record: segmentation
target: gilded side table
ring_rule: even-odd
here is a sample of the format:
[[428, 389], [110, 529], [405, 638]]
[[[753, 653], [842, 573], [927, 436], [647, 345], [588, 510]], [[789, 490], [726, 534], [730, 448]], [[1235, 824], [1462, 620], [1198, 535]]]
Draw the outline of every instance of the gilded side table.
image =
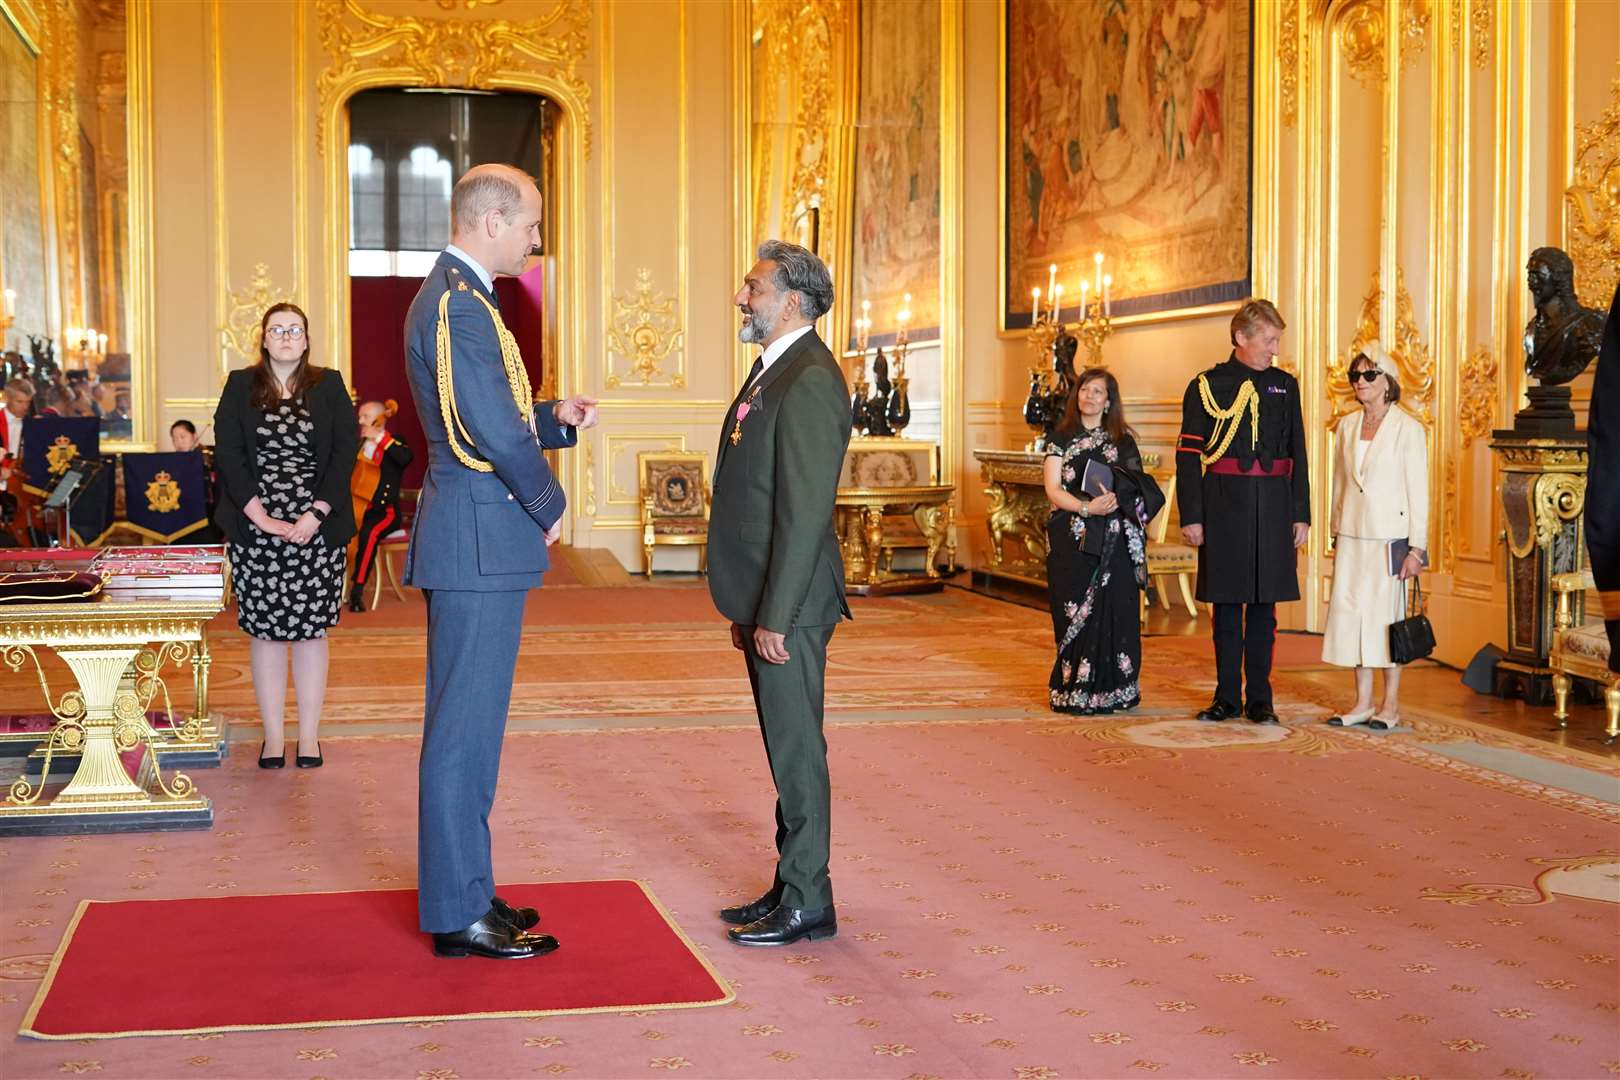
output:
[[[19, 776], [0, 805], [0, 835], [76, 832], [114, 832], [210, 827], [212, 806], [183, 772], [164, 777], [157, 752], [205, 743], [208, 739], [205, 624], [223, 607], [223, 598], [171, 600], [160, 595], [126, 599], [5, 606], [0, 623], [0, 658], [13, 672], [32, 665], [55, 725], [38, 750], [44, 764], [38, 781]], [[168, 691], [161, 674], [165, 664], [189, 662], [199, 690], [197, 716], [173, 729], [158, 730], [148, 722], [147, 711], [160, 696], [167, 707]], [[78, 686], [56, 695], [51, 688], [39, 654], [43, 649], [65, 661]], [[53, 767], [63, 756], [78, 757], [72, 776], [60, 790], [48, 792]], [[136, 777], [126, 769], [124, 754], [141, 750]]]
[[[835, 500], [836, 529], [844, 558], [846, 592], [867, 596], [939, 591], [944, 587], [935, 563], [942, 549], [946, 552], [950, 565], [955, 566], [955, 549], [950, 534], [955, 486], [930, 484], [874, 488], [839, 488]], [[925, 543], [924, 573], [896, 573], [883, 566], [886, 549], [885, 516], [909, 513]]]

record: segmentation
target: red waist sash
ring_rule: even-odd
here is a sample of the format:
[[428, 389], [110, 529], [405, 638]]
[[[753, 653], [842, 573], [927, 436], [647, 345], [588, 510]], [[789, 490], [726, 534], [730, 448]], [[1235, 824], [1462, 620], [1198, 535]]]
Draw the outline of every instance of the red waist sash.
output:
[[1246, 470], [1237, 459], [1223, 457], [1208, 465], [1207, 471], [1220, 474], [1257, 477], [1272, 477], [1276, 476], [1291, 477], [1293, 472], [1293, 460], [1289, 458], [1275, 459], [1269, 468], [1262, 466], [1257, 459]]

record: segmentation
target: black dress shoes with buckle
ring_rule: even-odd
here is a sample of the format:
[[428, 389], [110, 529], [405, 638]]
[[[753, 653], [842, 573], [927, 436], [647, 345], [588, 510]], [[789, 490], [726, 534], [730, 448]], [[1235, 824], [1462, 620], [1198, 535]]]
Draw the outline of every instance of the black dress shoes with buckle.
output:
[[834, 937], [837, 933], [836, 912], [833, 906], [810, 910], [779, 906], [765, 916], [744, 926], [734, 927], [726, 932], [732, 942], [745, 946], [784, 946], [802, 939], [815, 940]]
[[261, 743], [261, 753], [258, 760], [258, 764], [261, 769], [279, 769], [284, 768], [286, 756], [284, 749], [281, 755], [274, 757], [265, 756], [263, 743]]
[[434, 933], [432, 937], [435, 954], [442, 957], [460, 957], [475, 956], [498, 959], [522, 959], [536, 957], [556, 950], [560, 944], [551, 935], [534, 935], [515, 929], [492, 908], [482, 918], [463, 930], [452, 933]]
[[757, 921], [768, 915], [780, 905], [781, 890], [773, 889], [756, 901], [746, 904], [721, 909], [719, 915], [722, 920], [733, 925], [744, 926]]
[[1240, 712], [1237, 706], [1232, 705], [1217, 698], [1205, 709], [1198, 713], [1196, 719], [1205, 722], [1220, 722], [1238, 716]]
[[1269, 702], [1249, 702], [1246, 711], [1247, 718], [1252, 722], [1258, 724], [1280, 724], [1280, 719]]
[[540, 916], [537, 910], [531, 907], [514, 908], [497, 895], [492, 897], [491, 902], [492, 911], [503, 919], [517, 931], [527, 931], [540, 923]]

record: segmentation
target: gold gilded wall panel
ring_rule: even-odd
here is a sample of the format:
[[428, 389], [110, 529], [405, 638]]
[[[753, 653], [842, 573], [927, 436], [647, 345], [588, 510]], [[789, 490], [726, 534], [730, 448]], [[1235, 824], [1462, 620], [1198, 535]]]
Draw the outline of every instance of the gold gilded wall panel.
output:
[[1604, 311], [1612, 299], [1620, 271], [1620, 74], [1612, 84], [1609, 106], [1600, 120], [1577, 127], [1574, 152], [1574, 174], [1564, 196], [1568, 208], [1566, 245], [1576, 265], [1576, 284], [1582, 303]]

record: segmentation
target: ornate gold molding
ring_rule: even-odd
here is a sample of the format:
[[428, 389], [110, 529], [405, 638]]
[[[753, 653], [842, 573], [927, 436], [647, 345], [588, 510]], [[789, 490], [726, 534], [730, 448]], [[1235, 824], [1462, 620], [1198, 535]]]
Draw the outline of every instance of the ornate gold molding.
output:
[[1464, 362], [1459, 375], [1459, 428], [1463, 448], [1468, 448], [1473, 441], [1491, 431], [1495, 419], [1498, 389], [1499, 360], [1489, 348], [1481, 346], [1475, 349]]
[[[616, 295], [612, 298], [614, 310], [608, 333], [610, 368], [605, 380], [607, 388], [618, 388], [624, 379], [639, 380], [642, 386], [651, 386], [654, 379], [663, 377], [662, 362], [673, 353], [683, 348], [684, 334], [676, 312], [677, 298], [655, 292], [650, 270], [643, 267], [637, 269], [637, 282], [633, 295]], [[623, 376], [611, 370], [611, 357], [615, 352], [630, 362], [630, 370]], [[676, 371], [668, 385], [680, 390], [686, 387], [685, 371]]]
[[[1404, 272], [1397, 266], [1395, 318], [1392, 341], [1385, 343], [1385, 349], [1397, 365], [1404, 403], [1409, 411], [1427, 427], [1433, 424], [1432, 409], [1435, 391], [1435, 374], [1429, 347], [1422, 341], [1411, 298], [1404, 282]], [[1328, 390], [1333, 407], [1326, 426], [1331, 431], [1340, 418], [1359, 407], [1348, 380], [1348, 369], [1351, 361], [1370, 344], [1384, 340], [1379, 322], [1383, 296], [1379, 275], [1375, 270], [1368, 294], [1364, 297], [1356, 330], [1348, 347], [1329, 369]]]
[[1431, 20], [1430, 0], [1404, 0], [1401, 7], [1401, 25], [1400, 60], [1403, 69], [1416, 62], [1426, 46]]
[[318, 79], [320, 106], [317, 139], [318, 152], [325, 155], [326, 120], [338, 90], [358, 72], [385, 70], [394, 75], [393, 84], [492, 90], [509, 86], [504, 73], [525, 67], [565, 85], [579, 104], [585, 156], [589, 159], [591, 140], [590, 118], [585, 109], [591, 90], [577, 69], [588, 48], [591, 13], [588, 0], [558, 0], [549, 12], [532, 19], [442, 18], [385, 15], [367, 10], [358, 0], [319, 0], [320, 41], [334, 62]]
[[246, 288], [230, 292], [227, 299], [225, 323], [219, 328], [222, 350], [222, 367], [227, 374], [232, 365], [232, 353], [246, 363], [255, 362], [259, 357], [261, 321], [265, 310], [274, 303], [290, 299], [289, 294], [275, 286], [269, 274], [268, 264], [260, 263], [256, 264], [253, 276]]
[[1483, 69], [1489, 64], [1491, 45], [1491, 30], [1493, 18], [1491, 0], [1473, 0], [1469, 11], [1470, 35], [1473, 46], [1473, 63], [1476, 68]]
[[583, 439], [584, 457], [584, 489], [585, 493], [583, 511], [583, 517], [594, 518], [598, 512], [597, 491], [595, 468], [594, 437], [587, 434]]
[[79, 30], [76, 10], [72, 0], [40, 0], [38, 7], [41, 22], [40, 83], [43, 131], [49, 143], [41, 148], [42, 159], [48, 154], [51, 163], [58, 251], [60, 256], [64, 325], [84, 325], [86, 306], [83, 288], [80, 205], [80, 122], [77, 109], [76, 74], [79, 61]]
[[1620, 76], [1613, 82], [1609, 106], [1598, 122], [1577, 126], [1574, 171], [1565, 198], [1570, 210], [1565, 243], [1576, 268], [1576, 285], [1582, 303], [1603, 310], [1611, 300], [1620, 271]]
[[[1385, 43], [1387, 31], [1384, 0], [1355, 0], [1345, 8], [1338, 25], [1341, 52], [1352, 75], [1367, 90], [1380, 91], [1385, 77]], [[1401, 9], [1400, 22], [1400, 62], [1404, 70], [1421, 56], [1426, 45], [1431, 19], [1428, 0], [1406, 0]]]
[[1285, 126], [1293, 128], [1297, 122], [1298, 104], [1300, 24], [1298, 0], [1284, 0], [1279, 32], [1278, 53], [1279, 85], [1282, 121]]
[[437, 5], [443, 10], [449, 11], [460, 7], [470, 10], [476, 8], [481, 5], [494, 6], [502, 2], [502, 0], [436, 0]]

